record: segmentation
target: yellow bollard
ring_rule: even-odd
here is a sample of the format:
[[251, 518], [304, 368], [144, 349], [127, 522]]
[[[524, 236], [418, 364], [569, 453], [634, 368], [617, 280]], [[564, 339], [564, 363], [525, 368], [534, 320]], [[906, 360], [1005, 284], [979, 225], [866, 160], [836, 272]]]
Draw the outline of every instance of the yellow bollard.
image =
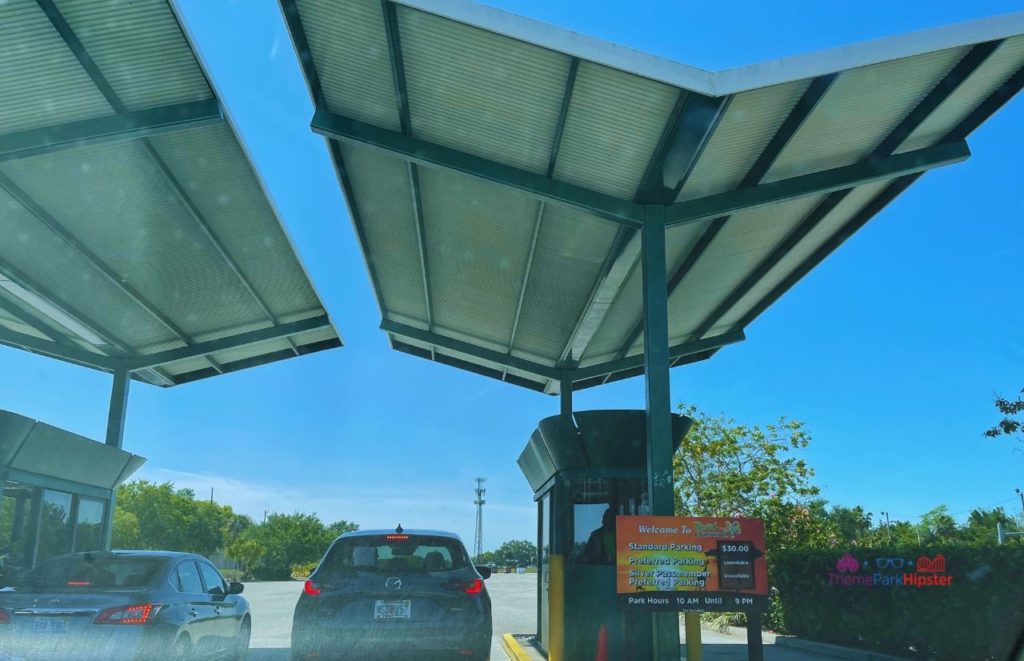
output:
[[564, 556], [553, 554], [549, 556], [549, 601], [548, 605], [549, 627], [548, 661], [564, 661], [564, 596], [565, 592], [564, 575]]
[[687, 661], [701, 661], [702, 657], [701, 628], [700, 613], [685, 612], [684, 614], [686, 654]]

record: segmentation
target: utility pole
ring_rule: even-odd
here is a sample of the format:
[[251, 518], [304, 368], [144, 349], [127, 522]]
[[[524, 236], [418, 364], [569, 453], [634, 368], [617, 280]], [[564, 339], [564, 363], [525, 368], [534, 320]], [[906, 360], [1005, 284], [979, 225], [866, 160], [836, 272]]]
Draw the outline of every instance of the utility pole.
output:
[[1024, 516], [1024, 492], [1019, 488], [1015, 488], [1015, 492], [1017, 493], [1021, 500], [1022, 508], [1022, 516]]
[[478, 560], [483, 552], [483, 540], [482, 536], [483, 532], [483, 506], [486, 502], [484, 498], [486, 491], [482, 484], [487, 480], [481, 477], [477, 477], [474, 491], [476, 496], [474, 503], [476, 506], [476, 524], [474, 544], [474, 560]]
[[885, 517], [885, 521], [887, 533], [887, 543], [891, 545], [892, 541], [891, 534], [891, 529], [890, 524], [889, 513], [884, 511], [880, 513]]

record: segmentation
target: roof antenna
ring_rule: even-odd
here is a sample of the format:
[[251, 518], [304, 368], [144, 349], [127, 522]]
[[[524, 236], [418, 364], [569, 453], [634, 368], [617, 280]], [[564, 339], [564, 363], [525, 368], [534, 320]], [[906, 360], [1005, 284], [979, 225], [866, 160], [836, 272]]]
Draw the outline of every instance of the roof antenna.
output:
[[401, 534], [403, 533], [403, 529], [400, 523], [396, 528], [396, 532], [397, 534]]

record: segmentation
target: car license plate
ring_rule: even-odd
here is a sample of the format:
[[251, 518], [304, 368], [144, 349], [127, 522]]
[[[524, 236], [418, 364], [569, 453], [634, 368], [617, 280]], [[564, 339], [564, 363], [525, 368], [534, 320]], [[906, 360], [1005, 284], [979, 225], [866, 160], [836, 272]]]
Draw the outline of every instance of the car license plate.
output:
[[382, 600], [375, 600], [374, 619], [409, 619], [411, 614], [411, 600], [388, 601]]
[[67, 622], [66, 618], [58, 617], [36, 617], [33, 621], [32, 629], [33, 633], [54, 634], [63, 634], [67, 633]]

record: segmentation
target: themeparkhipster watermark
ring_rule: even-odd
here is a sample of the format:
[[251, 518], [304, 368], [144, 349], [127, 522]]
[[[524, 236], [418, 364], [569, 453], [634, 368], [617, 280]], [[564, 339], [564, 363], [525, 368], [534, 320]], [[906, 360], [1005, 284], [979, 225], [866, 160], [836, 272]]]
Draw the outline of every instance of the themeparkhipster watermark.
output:
[[954, 577], [946, 572], [946, 559], [941, 553], [932, 558], [922, 555], [915, 560], [898, 557], [881, 556], [874, 558], [874, 564], [867, 560], [860, 561], [850, 553], [845, 553], [837, 560], [835, 572], [827, 572], [829, 585], [839, 587], [946, 587], [951, 585]]

